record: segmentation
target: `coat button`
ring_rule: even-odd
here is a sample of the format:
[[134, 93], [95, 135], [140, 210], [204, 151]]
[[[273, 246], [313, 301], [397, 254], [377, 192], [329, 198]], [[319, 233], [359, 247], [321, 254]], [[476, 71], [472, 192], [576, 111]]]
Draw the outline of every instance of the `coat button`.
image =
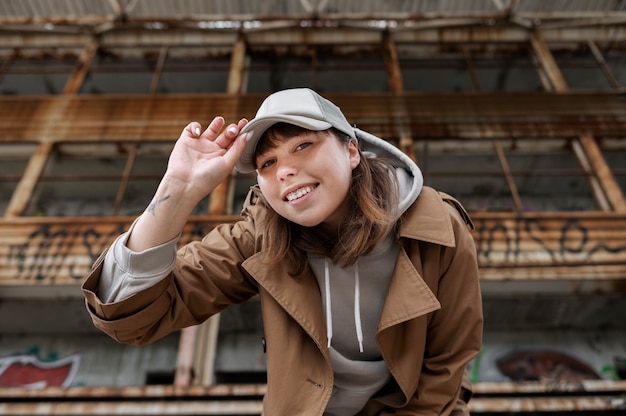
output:
[[265, 337], [262, 337], [261, 342], [264, 354], [265, 352], [266, 354], [266, 341]]

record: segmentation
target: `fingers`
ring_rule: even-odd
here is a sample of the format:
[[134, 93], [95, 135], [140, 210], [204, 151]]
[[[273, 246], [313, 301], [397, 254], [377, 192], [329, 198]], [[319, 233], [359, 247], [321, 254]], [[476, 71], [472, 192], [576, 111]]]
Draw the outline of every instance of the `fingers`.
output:
[[249, 121], [243, 117], [237, 124], [231, 124], [222, 131], [225, 121], [223, 117], [217, 115], [211, 122], [205, 131], [202, 132], [200, 123], [193, 121], [186, 126], [185, 131], [191, 138], [207, 139], [215, 142], [223, 148], [227, 148], [231, 146], [234, 140], [238, 137], [241, 130]]
[[225, 123], [224, 117], [218, 116], [212, 120], [207, 129], [205, 132], [205, 135], [209, 134], [207, 138], [211, 139], [215, 139], [219, 134], [221, 130]]
[[190, 122], [185, 128], [183, 133], [187, 134], [191, 137], [199, 137], [201, 133], [201, 125], [197, 122]]
[[221, 134], [215, 138], [215, 142], [223, 148], [226, 149], [230, 148], [239, 135], [241, 130], [247, 123], [247, 119], [242, 119], [236, 124], [231, 124], [225, 128]]

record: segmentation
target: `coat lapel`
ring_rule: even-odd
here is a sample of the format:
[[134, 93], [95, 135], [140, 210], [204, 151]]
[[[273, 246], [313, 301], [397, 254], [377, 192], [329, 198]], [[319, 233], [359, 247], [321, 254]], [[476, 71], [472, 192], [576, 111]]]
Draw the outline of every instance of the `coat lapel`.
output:
[[322, 351], [326, 350], [325, 346], [326, 342], [325, 324], [319, 287], [312, 271], [308, 268], [301, 275], [291, 276], [284, 262], [271, 267], [262, 262], [260, 253], [251, 257], [244, 262], [243, 266], [250, 274], [269, 294], [309, 335], [318, 345]]
[[405, 251], [401, 250], [397, 260], [395, 269], [391, 280], [390, 285], [381, 316], [378, 329], [379, 332], [400, 322], [410, 320], [442, 308], [436, 297], [425, 282], [411, 262]]
[[[403, 248], [398, 257], [379, 325], [379, 331], [383, 330], [402, 321], [406, 321], [440, 309], [441, 305], [418, 271], [415, 264], [411, 260]], [[439, 197], [434, 189], [425, 186], [416, 201], [405, 213], [400, 221], [399, 232], [400, 237], [454, 247], [455, 243], [451, 220], [448, 215], [442, 215], [447, 211], [446, 203]]]

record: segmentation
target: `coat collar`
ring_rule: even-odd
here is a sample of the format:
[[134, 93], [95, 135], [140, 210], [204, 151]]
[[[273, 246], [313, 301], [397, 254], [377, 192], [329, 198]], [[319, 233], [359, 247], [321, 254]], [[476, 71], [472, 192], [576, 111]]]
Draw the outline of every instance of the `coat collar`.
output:
[[432, 187], [424, 187], [419, 196], [411, 207], [404, 213], [399, 222], [399, 233], [400, 237], [429, 242], [450, 247], [455, 247], [455, 239], [452, 224], [449, 215], [446, 214], [448, 208], [443, 200]]

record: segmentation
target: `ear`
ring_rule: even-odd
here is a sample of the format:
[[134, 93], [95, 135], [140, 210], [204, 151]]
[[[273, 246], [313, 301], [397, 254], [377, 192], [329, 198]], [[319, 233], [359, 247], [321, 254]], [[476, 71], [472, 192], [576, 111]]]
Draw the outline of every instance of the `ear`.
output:
[[358, 150], [358, 145], [355, 139], [351, 138], [348, 144], [348, 148], [350, 161], [350, 166], [352, 170], [356, 168], [360, 163], [360, 154]]

